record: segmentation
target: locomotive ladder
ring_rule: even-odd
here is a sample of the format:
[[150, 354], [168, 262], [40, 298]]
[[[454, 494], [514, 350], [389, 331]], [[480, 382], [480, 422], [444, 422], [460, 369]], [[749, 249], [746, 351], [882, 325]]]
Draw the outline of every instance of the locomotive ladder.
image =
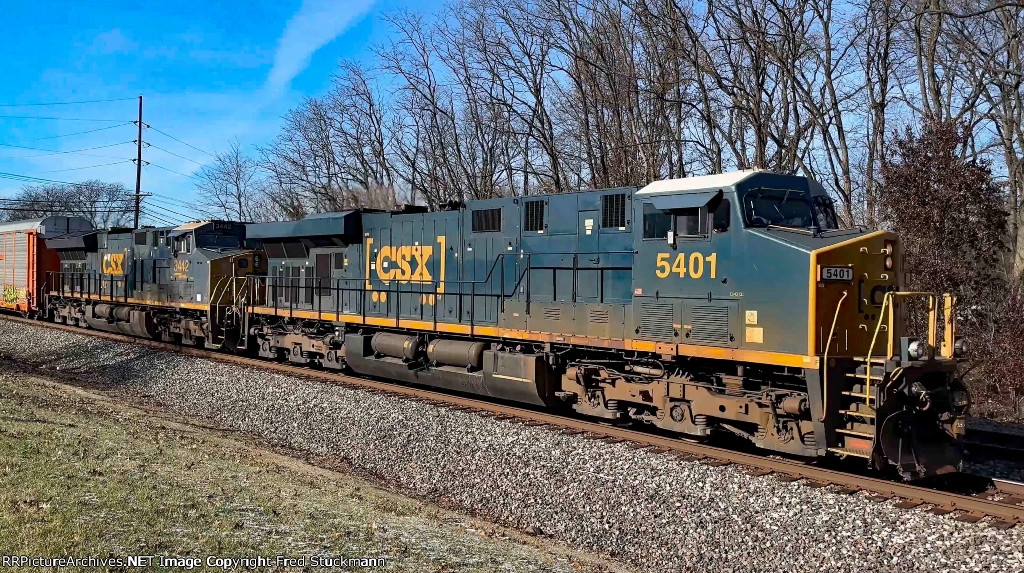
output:
[[835, 430], [838, 446], [829, 449], [834, 453], [870, 459], [876, 435], [876, 410], [879, 390], [886, 386], [895, 372], [887, 373], [885, 367], [885, 359], [860, 357], [855, 359], [856, 369], [844, 373], [839, 410], [841, 420]]

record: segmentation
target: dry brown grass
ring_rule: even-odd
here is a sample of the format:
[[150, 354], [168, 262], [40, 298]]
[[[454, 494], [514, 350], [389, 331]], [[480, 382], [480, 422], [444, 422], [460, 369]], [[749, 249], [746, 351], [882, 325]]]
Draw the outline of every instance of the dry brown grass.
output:
[[606, 568], [586, 556], [375, 487], [362, 479], [316, 467], [218, 432], [141, 411], [99, 395], [51, 381], [0, 372], [0, 547], [5, 555], [62, 556], [160, 555], [191, 556], [322, 555], [388, 558], [387, 570], [413, 571], [574, 570], [598, 571]]

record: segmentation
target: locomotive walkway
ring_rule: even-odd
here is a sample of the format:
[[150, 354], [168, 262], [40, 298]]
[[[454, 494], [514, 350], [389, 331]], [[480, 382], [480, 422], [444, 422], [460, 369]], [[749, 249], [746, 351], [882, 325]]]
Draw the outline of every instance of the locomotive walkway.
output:
[[[737, 464], [756, 477], [774, 474], [783, 482], [803, 481], [807, 487], [837, 486], [840, 492], [850, 494], [863, 491], [873, 494], [871, 499], [880, 502], [898, 497], [897, 507], [908, 510], [928, 505], [928, 511], [940, 515], [957, 512], [956, 519], [966, 522], [977, 522], [987, 518], [990, 526], [1000, 529], [1008, 529], [1024, 521], [1024, 484], [1000, 480], [982, 480], [984, 487], [971, 495], [835, 470], [797, 461], [733, 450], [555, 414], [375, 380], [371, 380], [291, 365], [96, 331], [87, 331], [94, 336], [120, 342], [132, 343], [162, 350], [268, 370], [309, 377], [333, 383], [510, 421], [609, 442], [624, 443], [635, 449], [643, 449], [688, 460], [698, 460], [713, 466]], [[81, 328], [6, 316], [8, 320], [82, 334]]]

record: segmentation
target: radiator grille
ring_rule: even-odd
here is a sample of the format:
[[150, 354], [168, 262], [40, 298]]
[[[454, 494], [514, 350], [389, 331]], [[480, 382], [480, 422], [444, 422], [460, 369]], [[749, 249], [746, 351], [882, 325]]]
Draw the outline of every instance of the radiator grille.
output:
[[557, 307], [545, 307], [542, 311], [542, 318], [546, 320], [561, 320], [561, 308]]
[[610, 322], [609, 311], [606, 309], [591, 309], [589, 312], [589, 322], [593, 324], [607, 324]]
[[626, 194], [602, 195], [602, 228], [621, 228], [626, 226]]
[[730, 342], [729, 321], [729, 307], [695, 306], [692, 310], [692, 328], [691, 339], [697, 342], [726, 344]]
[[675, 339], [675, 330], [673, 326], [674, 312], [672, 303], [640, 303], [640, 338], [646, 340], [652, 340], [671, 341]]
[[533, 200], [525, 202], [524, 225], [523, 230], [527, 232], [532, 232], [543, 231], [545, 226], [544, 219], [544, 210], [545, 200]]

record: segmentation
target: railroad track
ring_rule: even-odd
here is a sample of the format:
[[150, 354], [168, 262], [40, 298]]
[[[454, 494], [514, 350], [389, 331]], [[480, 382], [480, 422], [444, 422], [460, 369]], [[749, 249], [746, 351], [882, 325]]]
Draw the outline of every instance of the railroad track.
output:
[[182, 354], [313, 378], [341, 385], [409, 399], [560, 432], [613, 443], [624, 443], [630, 447], [716, 466], [737, 465], [756, 476], [774, 475], [783, 482], [803, 482], [806, 486], [818, 488], [832, 486], [841, 494], [868, 492], [876, 503], [897, 498], [896, 506], [902, 509], [925, 507], [933, 514], [942, 515], [956, 513], [955, 520], [973, 523], [988, 518], [987, 524], [999, 529], [1009, 529], [1024, 521], [1024, 483], [992, 479], [975, 493], [965, 494], [835, 470], [798, 461], [744, 452], [581, 419], [468, 397], [286, 364], [103, 332], [16, 317], [3, 316], [8, 320], [149, 347]]
[[969, 428], [962, 441], [965, 447], [969, 453], [997, 459], [1009, 459], [1024, 460], [1024, 436], [1016, 434], [987, 429]]

